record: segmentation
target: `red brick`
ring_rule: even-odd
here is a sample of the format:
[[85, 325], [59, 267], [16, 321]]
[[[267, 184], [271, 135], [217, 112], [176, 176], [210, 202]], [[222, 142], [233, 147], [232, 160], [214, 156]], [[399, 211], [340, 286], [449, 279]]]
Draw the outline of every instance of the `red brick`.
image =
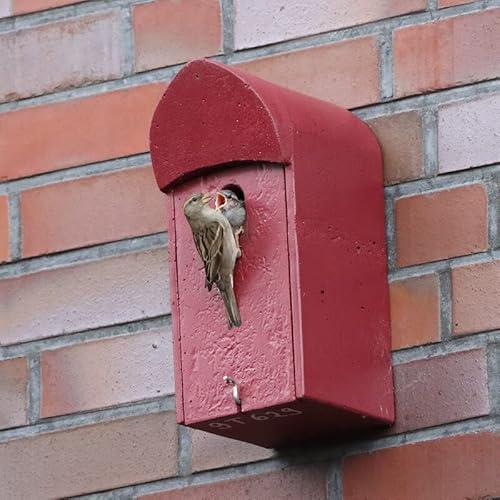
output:
[[28, 423], [28, 371], [27, 360], [23, 358], [18, 358], [0, 361], [0, 429], [24, 425]]
[[278, 0], [235, 0], [235, 44], [237, 49], [269, 44], [284, 40], [306, 36], [356, 25], [420, 10], [425, 10], [426, 6], [425, 0], [388, 0], [381, 2], [375, 2], [371, 0], [359, 0], [355, 2], [347, 0], [310, 0], [306, 2], [299, 0], [289, 0], [285, 2]]
[[487, 196], [484, 186], [479, 184], [475, 184], [452, 189], [437, 191], [431, 193], [401, 198], [397, 200], [395, 205], [396, 229], [397, 263], [399, 267], [412, 265], [480, 252], [487, 249], [487, 234], [488, 230], [487, 217]]
[[199, 471], [224, 467], [267, 459], [274, 455], [273, 451], [265, 448], [201, 431], [192, 430], [192, 455], [191, 462], [193, 471]]
[[14, 15], [22, 14], [30, 12], [39, 11], [72, 4], [80, 3], [86, 0], [11, 0], [12, 4], [12, 10]]
[[[10, 101], [103, 80], [118, 78], [122, 73], [121, 65], [122, 53], [119, 10], [107, 12], [15, 31], [11, 31], [0, 35], [0, 51], [3, 55], [0, 70], [0, 101]], [[73, 128], [73, 134], [78, 129]]]
[[174, 392], [172, 359], [171, 336], [169, 329], [165, 328], [105, 340], [91, 342], [44, 352], [41, 356], [41, 380], [42, 386], [41, 409], [42, 417], [47, 417], [95, 409], [167, 395]]
[[440, 337], [439, 281], [437, 276], [433, 274], [395, 281], [390, 284], [391, 321], [392, 339], [392, 350], [400, 349], [439, 341]]
[[3, 334], [0, 338], [0, 345], [22, 342], [151, 317], [162, 315], [170, 312], [166, 248], [160, 248], [152, 251], [121, 256], [88, 263], [39, 272], [18, 277], [0, 280], [0, 330]]
[[500, 142], [498, 138], [500, 134], [500, 94], [498, 94], [488, 95], [481, 98], [441, 107], [438, 111], [438, 141], [439, 169], [441, 173], [459, 170], [500, 162]]
[[285, 87], [346, 107], [357, 107], [378, 101], [379, 97], [378, 51], [376, 37], [366, 37], [287, 53], [263, 58], [239, 64], [240, 68]]
[[152, 115], [162, 93], [165, 89], [165, 84], [150, 84], [74, 100], [28, 108], [0, 114], [0, 151], [0, 180], [5, 180], [28, 176], [78, 165], [141, 153], [149, 150], [148, 134]]
[[452, 6], [465, 4], [467, 3], [471, 3], [475, 0], [438, 0], [438, 4], [439, 8], [443, 8]]
[[432, 358], [394, 366], [394, 374], [396, 397], [396, 425], [390, 430], [394, 432], [403, 432], [476, 417], [489, 414], [488, 387], [488, 380], [485, 350], [477, 349]]
[[418, 111], [410, 111], [368, 120], [367, 122], [376, 135], [382, 148], [384, 163], [384, 174], [385, 184], [394, 184], [415, 179], [424, 176], [423, 150], [422, 117]]
[[177, 472], [177, 437], [174, 413], [158, 413], [39, 435], [33, 437], [0, 443], [0, 468], [3, 478], [0, 484], [0, 498], [59, 498], [115, 488], [126, 485], [158, 480], [164, 478], [174, 476]]
[[19, 15], [64, 6], [83, 2], [84, 0], [0, 0], [0, 18], [15, 15]]
[[500, 474], [498, 474], [498, 464], [500, 460], [500, 433], [483, 432], [412, 444], [347, 458], [344, 463], [343, 500], [402, 500], [487, 499], [490, 495], [496, 496], [500, 490]]
[[453, 326], [453, 333], [457, 335], [499, 329], [500, 325], [500, 261], [485, 263], [454, 268], [452, 270], [452, 290], [453, 304], [452, 308]]
[[147, 167], [102, 175], [35, 188], [21, 193], [22, 249], [23, 256], [27, 257], [137, 236], [166, 231], [165, 195], [158, 190], [151, 167]]
[[321, 464], [308, 467], [288, 469], [277, 472], [212, 483], [139, 497], [144, 500], [209, 500], [262, 499], [284, 500], [289, 499], [312, 499], [316, 500], [327, 499], [327, 468]]
[[9, 221], [8, 196], [0, 196], [0, 262], [9, 260], [10, 255], [9, 244]]
[[175, 64], [220, 53], [222, 46], [221, 14], [219, 0], [191, 0], [187, 2], [180, 2], [176, 0], [159, 0], [145, 4], [135, 6], [133, 10], [133, 25], [135, 40], [135, 70], [140, 71]]
[[480, 13], [459, 16], [441, 21], [398, 29], [394, 33], [394, 79], [396, 97], [490, 79], [500, 76], [500, 12], [500, 8]]

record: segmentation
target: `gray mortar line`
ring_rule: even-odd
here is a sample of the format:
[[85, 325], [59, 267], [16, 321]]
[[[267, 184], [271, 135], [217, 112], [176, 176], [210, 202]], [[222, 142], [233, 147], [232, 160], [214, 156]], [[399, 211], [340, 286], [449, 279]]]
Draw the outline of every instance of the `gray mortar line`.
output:
[[174, 396], [165, 396], [158, 398], [153, 398], [135, 403], [128, 403], [111, 408], [90, 411], [44, 419], [33, 425], [29, 425], [0, 431], [0, 443], [27, 438], [60, 431], [64, 431], [96, 424], [109, 422], [130, 417], [144, 416], [165, 411], [173, 411], [175, 406]]
[[40, 420], [41, 388], [40, 382], [41, 378], [40, 365], [40, 357], [38, 353], [31, 353], [28, 357], [29, 378], [28, 380], [29, 404], [28, 409], [29, 407], [28, 419], [30, 425], [35, 424]]
[[13, 192], [12, 193], [66, 181], [77, 180], [93, 176], [127, 171], [132, 169], [141, 168], [151, 165], [151, 161], [149, 153], [140, 153], [135, 155], [93, 163], [81, 165], [34, 175], [32, 176], [0, 182], [0, 194]]
[[16, 262], [3, 264], [0, 268], [0, 280], [6, 278], [18, 277], [24, 275], [48, 270], [93, 262], [102, 259], [123, 256], [128, 254], [159, 249], [165, 247], [168, 243], [168, 238], [166, 233], [156, 233], [156, 234], [139, 237], [135, 237], [63, 252], [26, 259]]
[[488, 381], [490, 412], [495, 415], [500, 416], [500, 336], [496, 342], [488, 345], [487, 359]]
[[381, 97], [383, 101], [386, 100], [391, 100], [393, 97], [393, 53], [392, 32], [389, 30], [384, 30], [379, 39], [379, 76]]
[[163, 328], [171, 329], [171, 319], [170, 314], [160, 316], [132, 321], [125, 323], [114, 325], [110, 325], [64, 334], [49, 337], [16, 344], [0, 346], [0, 360], [10, 359], [20, 357], [29, 357], [43, 351], [52, 350], [84, 343], [91, 342], [134, 334], [146, 333], [154, 329]]
[[235, 8], [233, 0], [221, 0], [221, 21], [222, 25], [223, 49], [223, 53], [227, 55], [232, 54], [234, 51], [235, 44], [234, 21], [235, 21], [234, 10]]
[[415, 361], [419, 361], [470, 350], [486, 348], [489, 344], [499, 342], [500, 340], [500, 330], [494, 330], [489, 332], [481, 332], [455, 337], [449, 340], [445, 340], [436, 343], [413, 347], [393, 352], [392, 357], [393, 365], [395, 366]]
[[22, 245], [20, 203], [19, 193], [9, 193], [8, 200], [8, 210], [9, 232], [9, 243], [10, 261], [20, 260], [22, 253]]

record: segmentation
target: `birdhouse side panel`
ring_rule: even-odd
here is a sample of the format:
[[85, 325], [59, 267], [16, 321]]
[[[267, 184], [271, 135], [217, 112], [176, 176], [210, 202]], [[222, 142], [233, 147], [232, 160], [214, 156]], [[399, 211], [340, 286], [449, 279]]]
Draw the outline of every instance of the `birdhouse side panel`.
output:
[[182, 374], [181, 359], [179, 309], [178, 292], [176, 252], [176, 248], [175, 199], [171, 191], [167, 196], [166, 210], [167, 214], [167, 230], [169, 238], [168, 245], [169, 279], [169, 283], [172, 317], [172, 332], [173, 356], [175, 379], [176, 409], [176, 418], [179, 423], [184, 422], [184, 410], [182, 388]]
[[381, 154], [377, 143], [367, 126], [351, 114], [339, 109], [327, 138], [318, 133], [309, 135], [311, 146], [297, 151], [292, 165], [295, 194], [295, 226], [297, 230], [297, 271], [300, 283], [304, 382], [304, 395], [318, 401], [322, 401], [388, 421], [393, 419], [392, 379], [390, 353], [390, 330], [384, 216], [384, 205]]

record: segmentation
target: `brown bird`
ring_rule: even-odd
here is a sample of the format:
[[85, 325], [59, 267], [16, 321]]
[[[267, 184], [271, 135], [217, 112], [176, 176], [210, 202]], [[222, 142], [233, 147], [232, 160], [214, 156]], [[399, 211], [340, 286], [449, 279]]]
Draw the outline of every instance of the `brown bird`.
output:
[[243, 227], [246, 220], [246, 212], [244, 200], [240, 199], [235, 192], [229, 189], [224, 189], [217, 192], [215, 199], [215, 208], [223, 213], [229, 222], [233, 231], [238, 251], [238, 257], [242, 256], [239, 241], [239, 236], [244, 231]]
[[206, 279], [205, 284], [210, 291], [214, 283], [218, 288], [224, 303], [227, 315], [229, 328], [241, 326], [241, 319], [234, 291], [233, 280], [233, 273], [238, 254], [238, 250], [230, 223], [222, 213], [209, 206], [208, 202], [211, 200], [211, 195], [199, 193], [188, 197], [184, 204], [184, 213], [192, 231], [195, 245], [204, 265]]

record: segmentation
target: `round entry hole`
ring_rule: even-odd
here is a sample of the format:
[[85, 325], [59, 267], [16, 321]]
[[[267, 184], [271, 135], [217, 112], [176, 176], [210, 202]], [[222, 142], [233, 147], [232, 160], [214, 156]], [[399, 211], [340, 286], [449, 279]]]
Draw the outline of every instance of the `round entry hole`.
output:
[[241, 187], [235, 184], [228, 184], [224, 186], [223, 189], [227, 189], [233, 191], [240, 200], [245, 200], [244, 192], [243, 191]]

